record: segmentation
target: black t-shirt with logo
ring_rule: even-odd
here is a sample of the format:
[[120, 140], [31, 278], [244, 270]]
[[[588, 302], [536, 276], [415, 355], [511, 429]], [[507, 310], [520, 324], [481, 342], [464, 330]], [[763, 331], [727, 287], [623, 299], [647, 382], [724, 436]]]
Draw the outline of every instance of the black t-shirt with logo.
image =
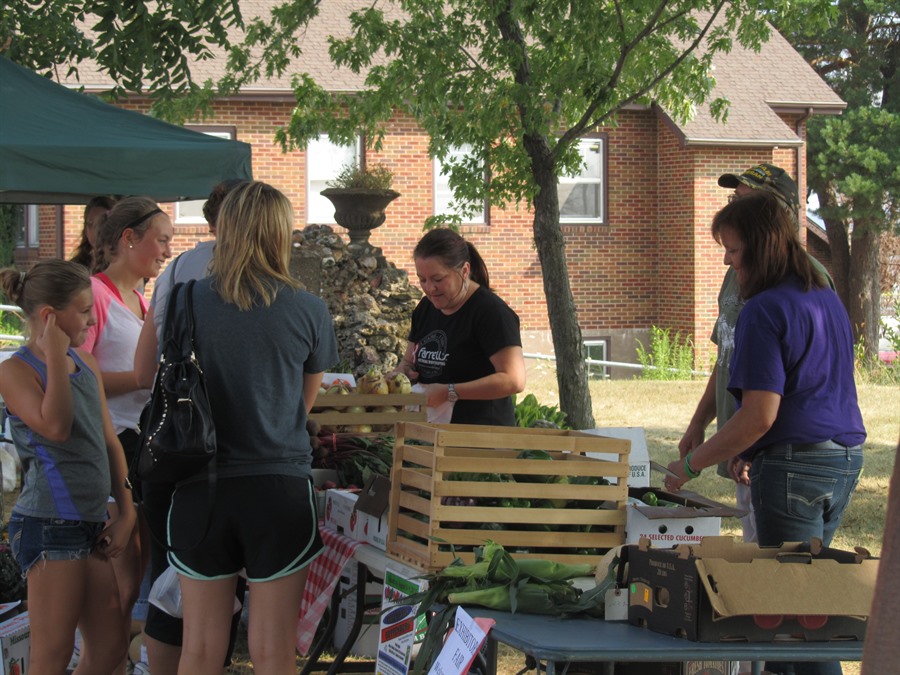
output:
[[[496, 372], [490, 360], [491, 356], [506, 347], [521, 346], [521, 339], [518, 316], [505, 302], [488, 289], [480, 286], [467, 301], [453, 314], [447, 315], [436, 309], [427, 298], [423, 298], [413, 312], [409, 340], [416, 345], [415, 355], [416, 361], [415, 369], [419, 374], [419, 382], [426, 384], [435, 383], [454, 384], [472, 381]], [[511, 396], [493, 400], [458, 400], [454, 406], [452, 423], [485, 424], [515, 426], [515, 420]]]

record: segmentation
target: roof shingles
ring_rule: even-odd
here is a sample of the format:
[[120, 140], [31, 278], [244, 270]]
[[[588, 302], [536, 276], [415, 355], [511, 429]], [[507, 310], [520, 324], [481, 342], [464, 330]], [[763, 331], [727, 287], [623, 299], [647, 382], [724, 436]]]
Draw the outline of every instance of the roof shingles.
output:
[[[803, 141], [776, 113], [789, 111], [804, 112], [811, 108], [818, 113], [839, 113], [846, 105], [815, 72], [778, 31], [772, 29], [770, 40], [757, 52], [735, 44], [730, 53], [718, 53], [714, 59], [716, 84], [710, 100], [720, 97], [730, 100], [727, 120], [724, 124], [713, 119], [707, 104], [697, 106], [694, 117], [686, 123], [672, 123], [685, 144], [798, 145]], [[329, 35], [347, 35], [350, 29], [349, 14], [371, 3], [364, 0], [330, 0], [319, 4], [319, 15], [296, 37], [302, 53], [287, 72], [277, 77], [265, 78], [241, 91], [244, 95], [272, 94], [291, 95], [291, 79], [295, 73], [307, 72], [322, 86], [331, 91], [356, 92], [364, 88], [364, 74], [356, 75], [346, 68], [336, 69], [327, 56]], [[225, 67], [225, 58], [212, 58], [192, 64], [193, 77], [200, 82], [221, 77]], [[90, 91], [110, 88], [110, 80], [95, 68], [82, 64], [80, 84]], [[280, 0], [242, 0], [241, 4], [245, 19], [267, 15]]]

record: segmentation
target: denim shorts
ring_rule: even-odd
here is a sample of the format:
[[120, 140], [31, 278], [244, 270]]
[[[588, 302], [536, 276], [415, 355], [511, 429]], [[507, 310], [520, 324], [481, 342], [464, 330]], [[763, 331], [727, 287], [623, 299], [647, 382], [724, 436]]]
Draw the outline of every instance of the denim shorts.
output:
[[80, 560], [88, 557], [94, 549], [99, 536], [106, 523], [32, 517], [21, 515], [13, 512], [10, 517], [8, 530], [11, 550], [25, 577], [31, 567], [42, 560]]

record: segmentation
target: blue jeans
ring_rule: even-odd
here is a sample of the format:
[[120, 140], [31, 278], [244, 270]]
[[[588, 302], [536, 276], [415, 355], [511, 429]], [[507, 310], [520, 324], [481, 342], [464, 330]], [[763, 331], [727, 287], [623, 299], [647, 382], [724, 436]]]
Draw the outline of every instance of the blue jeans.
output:
[[[815, 536], [829, 546], [855, 489], [863, 466], [862, 446], [847, 447], [831, 442], [808, 445], [784, 444], [769, 446], [755, 456], [750, 469], [751, 495], [760, 546], [777, 546], [784, 542], [808, 542]], [[840, 662], [818, 663], [797, 663], [766, 663], [766, 670], [785, 675], [840, 675], [842, 671]]]
[[90, 555], [103, 528], [106, 523], [30, 517], [13, 512], [10, 517], [8, 530], [11, 550], [25, 577], [30, 568], [41, 560], [82, 560]]

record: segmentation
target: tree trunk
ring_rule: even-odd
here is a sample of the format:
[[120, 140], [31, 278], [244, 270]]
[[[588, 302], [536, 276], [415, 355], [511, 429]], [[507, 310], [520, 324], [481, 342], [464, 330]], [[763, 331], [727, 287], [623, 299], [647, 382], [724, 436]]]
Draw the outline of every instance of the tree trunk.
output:
[[[832, 255], [832, 274], [837, 292], [848, 313], [855, 343], [863, 340], [866, 359], [876, 359], [880, 324], [880, 252], [881, 234], [876, 227], [863, 221], [854, 221], [851, 237], [847, 221], [836, 218], [824, 218]], [[816, 186], [822, 208], [835, 205], [835, 195], [833, 185], [826, 183], [823, 187]]]
[[534, 210], [533, 228], [536, 246], [542, 269], [543, 284], [556, 360], [560, 408], [567, 416], [568, 423], [575, 429], [587, 429], [595, 427], [586, 366], [584, 361], [582, 336], [569, 281], [564, 238], [559, 224], [558, 180], [552, 168], [549, 149], [546, 139], [525, 136], [525, 146], [531, 157], [535, 180], [540, 189], [533, 202]]
[[863, 340], [866, 360], [877, 360], [877, 352], [880, 322], [880, 273], [879, 257], [881, 233], [867, 222], [856, 221], [852, 237], [849, 283], [849, 292], [850, 304], [848, 310], [855, 341]]
[[[850, 268], [850, 255], [849, 234], [846, 221], [836, 218], [824, 218], [827, 233], [832, 256], [832, 276], [837, 294], [850, 314], [850, 292], [849, 288]], [[826, 183], [822, 188], [815, 186], [820, 198], [820, 207], [825, 208], [834, 206], [834, 195], [833, 188]]]

